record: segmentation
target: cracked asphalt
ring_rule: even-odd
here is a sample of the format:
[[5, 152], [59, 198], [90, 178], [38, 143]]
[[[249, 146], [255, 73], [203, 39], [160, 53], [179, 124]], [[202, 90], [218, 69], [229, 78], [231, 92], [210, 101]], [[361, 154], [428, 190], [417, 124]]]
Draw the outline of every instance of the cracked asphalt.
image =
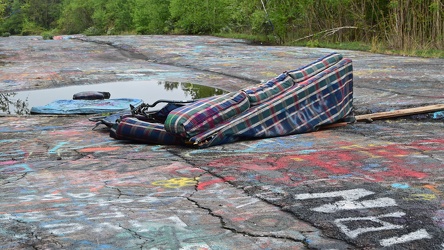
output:
[[[94, 124], [85, 116], [28, 115], [24, 116], [0, 115], [0, 249], [444, 249], [444, 187], [443, 172], [444, 150], [444, 129], [443, 110], [424, 114], [350, 125], [311, 133], [241, 142], [203, 149], [141, 144], [113, 140], [105, 129], [93, 130]], [[100, 37], [66, 36], [59, 40], [43, 40], [39, 37], [0, 37], [0, 93], [76, 85], [124, 81], [153, 81], [189, 82], [234, 91], [271, 78], [285, 71], [307, 64], [332, 51], [332, 49], [252, 45], [242, 40], [202, 36], [106, 36]], [[354, 113], [361, 114], [444, 103], [444, 60], [384, 55], [344, 50], [339, 52], [354, 61]]]

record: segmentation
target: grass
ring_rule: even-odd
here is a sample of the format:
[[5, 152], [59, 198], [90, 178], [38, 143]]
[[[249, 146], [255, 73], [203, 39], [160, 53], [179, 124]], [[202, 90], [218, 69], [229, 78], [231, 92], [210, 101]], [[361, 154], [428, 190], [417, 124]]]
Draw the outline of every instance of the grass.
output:
[[347, 42], [337, 43], [325, 42], [314, 40], [313, 42], [312, 40], [305, 43], [301, 42], [290, 44], [288, 45], [293, 46], [312, 47], [327, 48], [345, 50], [366, 51], [370, 51], [371, 49], [371, 45], [360, 42]]
[[273, 36], [259, 35], [246, 34], [236, 33], [217, 33], [212, 35], [215, 35], [213, 36], [228, 38], [239, 39], [243, 39], [248, 41], [252, 43], [252, 44], [269, 45], [278, 45], [275, 43], [275, 39]]
[[444, 50], [428, 49], [424, 49], [422, 50], [385, 50], [384, 53], [385, 54], [399, 55], [408, 56], [412, 56], [428, 58], [444, 58]]
[[[391, 55], [411, 56], [429, 58], [444, 58], [444, 50], [432, 49], [423, 49], [401, 50], [390, 49], [384, 43], [373, 40], [372, 43], [356, 42], [343, 42], [339, 43], [327, 42], [315, 40], [310, 40], [308, 41], [301, 41], [292, 43], [284, 44], [284, 46], [291, 46], [312, 47], [327, 48], [345, 50], [364, 51], [373, 53], [377, 53]], [[242, 39], [247, 40], [254, 44], [273, 45], [281, 45], [276, 43], [276, 41], [273, 36], [260, 36], [249, 34], [227, 33], [219, 33], [213, 35], [227, 38]]]
[[[274, 36], [270, 35], [260, 35], [236, 33], [224, 32], [226, 33], [217, 33], [212, 35], [220, 37], [246, 40], [255, 45], [276, 45], [291, 46], [312, 47], [327, 48], [345, 50], [364, 51], [368, 52], [392, 55], [411, 56], [429, 58], [444, 58], [444, 50], [434, 49], [421, 49], [399, 50], [389, 48], [381, 42], [374, 39], [371, 43], [357, 42], [344, 42], [338, 43], [322, 41], [316, 39], [306, 40], [284, 44], [280, 44]], [[51, 39], [53, 34], [58, 32], [54, 30], [55, 31], [42, 32], [42, 37], [46, 39]], [[135, 35], [137, 32], [128, 32], [120, 35]], [[10, 36], [6, 32], [3, 36]]]

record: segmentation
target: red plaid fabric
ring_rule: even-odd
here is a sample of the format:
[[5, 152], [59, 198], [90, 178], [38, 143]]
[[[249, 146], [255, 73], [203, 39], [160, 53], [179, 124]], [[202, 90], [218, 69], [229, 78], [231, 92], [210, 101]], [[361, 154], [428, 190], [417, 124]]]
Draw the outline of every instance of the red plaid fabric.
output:
[[247, 96], [244, 92], [235, 92], [228, 94], [202, 99], [193, 103], [171, 111], [165, 122], [165, 129], [170, 132], [188, 138], [203, 132], [214, 127], [219, 124], [247, 110], [250, 106]]
[[164, 129], [164, 125], [162, 124], [153, 123], [142, 121], [136, 118], [129, 117], [122, 120], [122, 121], [111, 128], [110, 136], [116, 139], [125, 140], [132, 140], [150, 144], [183, 144], [183, 141], [181, 137], [177, 135], [168, 132]]

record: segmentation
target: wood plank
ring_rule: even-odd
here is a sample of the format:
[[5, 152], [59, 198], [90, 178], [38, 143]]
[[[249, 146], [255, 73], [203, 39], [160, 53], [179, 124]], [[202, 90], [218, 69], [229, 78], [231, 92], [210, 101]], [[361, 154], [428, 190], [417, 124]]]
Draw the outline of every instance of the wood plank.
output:
[[339, 123], [334, 123], [326, 125], [319, 126], [321, 127], [318, 129], [322, 130], [334, 128], [347, 126], [349, 124], [346, 122], [337, 122]]
[[396, 110], [395, 111], [381, 112], [370, 114], [361, 115], [355, 116], [355, 117], [358, 122], [363, 121], [369, 121], [379, 119], [384, 119], [398, 117], [406, 116], [411, 115], [427, 113], [444, 110], [444, 104], [435, 104], [437, 105], [432, 105], [420, 107], [404, 109]]

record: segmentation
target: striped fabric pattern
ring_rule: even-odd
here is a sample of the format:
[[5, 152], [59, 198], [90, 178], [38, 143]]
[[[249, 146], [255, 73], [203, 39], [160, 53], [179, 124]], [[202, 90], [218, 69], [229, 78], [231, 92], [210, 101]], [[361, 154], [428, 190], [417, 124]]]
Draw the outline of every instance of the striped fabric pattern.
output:
[[294, 81], [291, 77], [284, 73], [275, 78], [268, 81], [268, 82], [247, 88], [243, 90], [248, 96], [249, 101], [251, 106], [257, 105], [262, 103], [270, 99], [294, 85]]
[[264, 84], [228, 94], [202, 99], [171, 111], [166, 119], [165, 124], [152, 123], [140, 120], [135, 117], [127, 117], [111, 128], [111, 136], [117, 139], [133, 140], [146, 143], [163, 144], [193, 145], [201, 148], [233, 142], [243, 139], [264, 138], [316, 131], [320, 126], [348, 119], [353, 120], [353, 68], [351, 59], [343, 59], [341, 54], [332, 53], [308, 65], [295, 70], [284, 73]]
[[287, 91], [260, 105], [253, 107], [241, 115], [231, 120], [227, 121], [212, 129], [190, 138], [190, 142], [200, 147], [207, 147], [236, 141], [245, 138], [263, 138], [315, 131], [319, 126], [336, 122], [344, 118], [352, 113], [353, 103], [353, 85], [352, 62], [348, 59], [343, 59], [339, 63], [296, 85]]
[[293, 79], [295, 83], [298, 83], [306, 80], [324, 70], [330, 67], [340, 61], [343, 57], [342, 55], [335, 52], [332, 53], [321, 58], [320, 58], [312, 63], [294, 70], [288, 72], [288, 76], [289, 74]]
[[183, 144], [183, 141], [181, 137], [177, 135], [168, 132], [164, 129], [164, 125], [162, 124], [153, 123], [142, 121], [136, 118], [128, 117], [129, 118], [124, 118], [121, 122], [111, 128], [110, 136], [116, 139], [125, 140], [132, 140], [150, 144], [179, 145]]
[[189, 138], [213, 128], [217, 125], [235, 116], [240, 114], [249, 108], [250, 104], [246, 94], [241, 91], [239, 92], [235, 92], [203, 99], [174, 110], [170, 112], [165, 122], [165, 127], [166, 131], [179, 135], [185, 138]]

